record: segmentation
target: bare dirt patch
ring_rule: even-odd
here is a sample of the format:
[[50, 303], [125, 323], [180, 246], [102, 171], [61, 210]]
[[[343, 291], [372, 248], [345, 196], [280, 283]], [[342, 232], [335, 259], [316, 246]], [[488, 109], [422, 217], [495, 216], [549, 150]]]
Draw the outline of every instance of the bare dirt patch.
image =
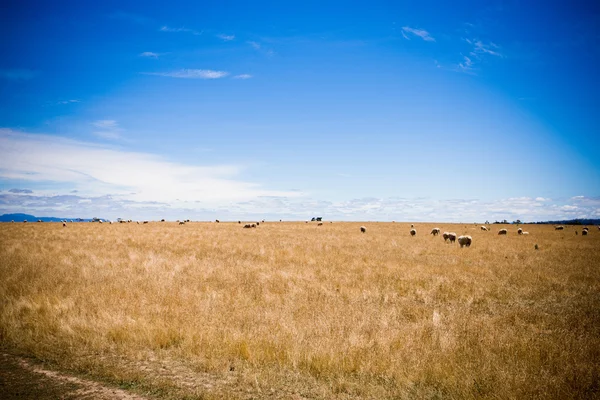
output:
[[2, 352], [0, 356], [0, 392], [3, 399], [37, 399], [41, 400], [52, 399], [93, 399], [102, 400], [106, 399], [129, 400], [145, 400], [142, 397], [128, 393], [120, 389], [106, 386], [100, 383], [68, 375], [47, 369], [25, 358]]

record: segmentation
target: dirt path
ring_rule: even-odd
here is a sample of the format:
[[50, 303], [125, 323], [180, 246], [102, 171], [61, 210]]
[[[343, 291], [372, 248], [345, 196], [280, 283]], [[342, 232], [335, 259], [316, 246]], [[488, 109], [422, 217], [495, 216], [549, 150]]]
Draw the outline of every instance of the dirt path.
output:
[[108, 387], [100, 383], [64, 374], [46, 369], [27, 359], [6, 353], [0, 351], [0, 398], [5, 399], [38, 399], [42, 400], [59, 399], [82, 399], [107, 400], [111, 399], [132, 400], [145, 400], [144, 398], [117, 388]]

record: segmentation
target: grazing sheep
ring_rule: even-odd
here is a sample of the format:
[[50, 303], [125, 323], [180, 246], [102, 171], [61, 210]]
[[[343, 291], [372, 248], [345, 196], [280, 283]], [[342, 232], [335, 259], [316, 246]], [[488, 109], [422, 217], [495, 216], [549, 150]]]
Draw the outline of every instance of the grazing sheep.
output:
[[137, 224], [140, 224], [140, 221], [136, 221]]
[[583, 230], [584, 231], [589, 231], [588, 227], [584, 227]]
[[109, 224], [112, 224], [114, 222], [110, 221], [109, 220]]
[[582, 236], [584, 236], [588, 235], [588, 231], [587, 230], [583, 230], [582, 232]]
[[457, 240], [460, 245], [461, 249], [464, 246], [469, 247], [471, 247], [470, 246], [472, 242], [472, 237], [470, 236], [459, 236]]
[[261, 222], [261, 223], [265, 223], [265, 222], [264, 218]]
[[411, 224], [411, 228], [414, 228], [414, 224]]
[[256, 222], [256, 226], [259, 226], [261, 224], [258, 222]]
[[216, 223], [220, 223], [220, 222], [217, 218], [215, 221]]
[[507, 229], [501, 229], [498, 231], [498, 235], [507, 235]]
[[321, 222], [320, 222], [316, 225], [321, 226], [324, 224]]
[[539, 250], [539, 248], [538, 244], [535, 244], [534, 248], [536, 249], [534, 250]]
[[161, 219], [160, 222], [165, 222], [165, 219]]
[[449, 235], [449, 239], [450, 243], [454, 243], [455, 242], [457, 238], [457, 234], [453, 232], [450, 232]]
[[563, 230], [564, 228], [564, 226], [559, 226], [555, 227], [555, 230]]
[[181, 221], [180, 220], [179, 225], [184, 225], [185, 223], [185, 221]]
[[481, 231], [488, 231], [488, 228], [484, 226], [482, 226], [480, 227]]
[[241, 224], [241, 221], [238, 221], [238, 224]]
[[521, 234], [524, 235], [529, 235], [529, 232], [525, 231]]
[[417, 233], [415, 229], [411, 229], [410, 232], [410, 234], [413, 238], [416, 234]]
[[62, 223], [63, 227], [66, 227], [68, 225], [64, 222]]
[[246, 224], [242, 227], [245, 228], [251, 228], [252, 227], [251, 224]]
[[23, 220], [23, 223], [27, 223], [27, 220]]
[[143, 221], [143, 224], [147, 224], [150, 222], [148, 221]]
[[14, 220], [11, 220], [11, 223], [14, 223]]
[[256, 228], [257, 226], [257, 224], [253, 224], [255, 223], [251, 224], [252, 229], [253, 228]]
[[523, 233], [523, 232], [522, 228], [518, 228], [517, 233], [518, 235], [522, 235]]
[[44, 222], [40, 219], [38, 219], [37, 222], [39, 223]]
[[360, 228], [361, 233], [365, 233], [366, 231], [366, 227], [362, 226]]
[[435, 236], [439, 235], [440, 233], [440, 228], [433, 228], [430, 234], [434, 235]]
[[444, 232], [442, 235], [444, 239], [444, 241], [447, 241], [449, 237], [449, 232]]

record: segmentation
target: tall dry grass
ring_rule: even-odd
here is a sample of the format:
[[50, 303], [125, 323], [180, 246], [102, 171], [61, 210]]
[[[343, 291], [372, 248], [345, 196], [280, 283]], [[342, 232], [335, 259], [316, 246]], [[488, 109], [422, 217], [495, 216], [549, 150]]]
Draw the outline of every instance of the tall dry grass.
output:
[[[417, 236], [411, 239], [406, 223], [326, 223], [322, 226], [302, 223], [263, 223], [256, 229], [243, 229], [236, 223], [194, 223], [183, 225], [156, 222], [145, 225], [119, 224], [11, 224], [0, 224], [0, 342], [4, 348], [34, 356], [63, 368], [119, 384], [138, 392], [165, 398], [518, 398], [599, 398], [600, 332], [600, 233], [592, 229], [589, 237], [576, 236], [572, 226], [559, 233], [550, 226], [525, 226], [530, 236], [517, 236], [515, 226], [508, 226], [508, 237], [497, 236], [497, 224], [487, 233], [472, 225], [416, 224]], [[473, 236], [473, 246], [461, 249], [428, 234], [433, 226]], [[360, 234], [359, 225], [367, 225], [367, 233]]]

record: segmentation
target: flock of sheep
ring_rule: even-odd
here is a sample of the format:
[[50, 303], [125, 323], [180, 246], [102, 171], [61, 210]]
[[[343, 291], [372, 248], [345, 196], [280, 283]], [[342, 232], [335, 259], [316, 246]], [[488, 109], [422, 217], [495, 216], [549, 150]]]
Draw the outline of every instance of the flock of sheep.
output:
[[[445, 242], [455, 243], [457, 240], [461, 247], [469, 247], [472, 243], [472, 237], [468, 235], [457, 236], [457, 234], [453, 232], [443, 232], [443, 235], [438, 227], [431, 229], [430, 235], [436, 236], [441, 234]], [[248, 223], [243, 225], [244, 229], [255, 228], [260, 225], [260, 221], [255, 223]], [[523, 228], [517, 228], [517, 235], [529, 235], [529, 232], [523, 231]], [[416, 236], [417, 232], [412, 223], [411, 228], [409, 232], [412, 237]], [[507, 235], [509, 231], [505, 228], [503, 228], [498, 231], [498, 235]], [[177, 220], [176, 222], [180, 225], [191, 222], [188, 218], [187, 220]], [[589, 232], [589, 228], [585, 227], [582, 230], [582, 236], [587, 236]], [[489, 228], [482, 225], [480, 228], [481, 231], [489, 232]], [[132, 223], [132, 220], [119, 220], [118, 223]], [[360, 226], [361, 233], [366, 233], [367, 229], [365, 226]], [[95, 221], [101, 224], [105, 222], [112, 224], [112, 221], [104, 221], [99, 219]], [[564, 230], [564, 226], [555, 226], [555, 230]], [[67, 220], [61, 220], [63, 227], [67, 227]], [[318, 222], [317, 226], [322, 226], [324, 222]], [[150, 221], [143, 221], [142, 224], [148, 224]], [[134, 221], [139, 225], [141, 221]], [[161, 219], [160, 222], [165, 222], [165, 219]], [[36, 222], [43, 222], [41, 219]], [[243, 223], [238, 220], [238, 224]], [[576, 236], [579, 231], [575, 231]], [[219, 223], [218, 219], [214, 222]], [[22, 222], [26, 223], [27, 219]], [[71, 224], [74, 220], [70, 220]], [[266, 221], [262, 220], [262, 224]], [[600, 226], [598, 226], [598, 230], [600, 230]]]

